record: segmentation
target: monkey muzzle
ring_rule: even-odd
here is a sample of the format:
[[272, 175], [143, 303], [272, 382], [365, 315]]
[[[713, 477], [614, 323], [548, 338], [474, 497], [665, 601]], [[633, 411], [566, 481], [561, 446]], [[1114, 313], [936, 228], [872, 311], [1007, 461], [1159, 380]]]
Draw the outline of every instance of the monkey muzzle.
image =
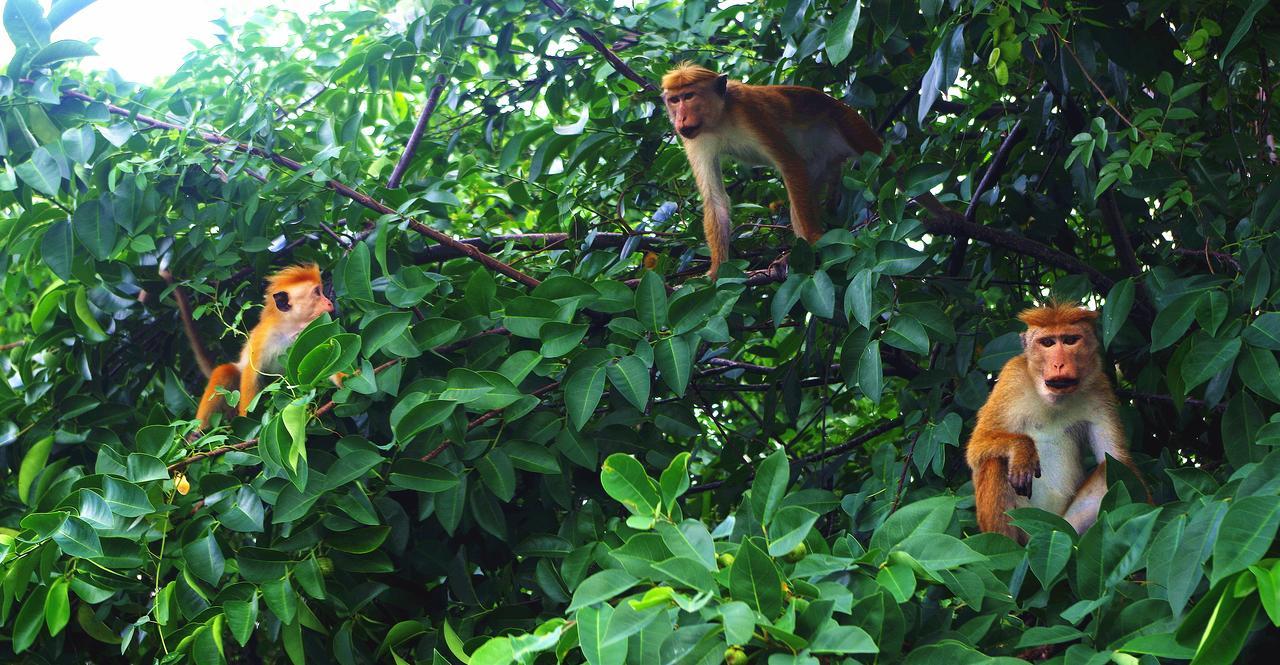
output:
[[678, 132], [686, 139], [692, 139], [698, 134], [701, 128], [701, 124], [696, 125], [689, 125], [678, 128]]
[[1055, 378], [1049, 378], [1044, 380], [1045, 385], [1056, 392], [1063, 392], [1065, 393], [1073, 391], [1079, 384], [1079, 380], [1072, 377], [1057, 377]]

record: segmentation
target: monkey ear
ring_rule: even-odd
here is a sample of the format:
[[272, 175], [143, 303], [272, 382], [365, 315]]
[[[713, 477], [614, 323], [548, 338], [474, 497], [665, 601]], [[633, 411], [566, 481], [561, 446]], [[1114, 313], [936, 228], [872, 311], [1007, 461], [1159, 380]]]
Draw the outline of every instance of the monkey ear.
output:
[[286, 312], [290, 310], [291, 306], [288, 293], [285, 291], [279, 291], [272, 294], [277, 309], [282, 312]]
[[717, 94], [722, 96], [725, 95], [727, 90], [728, 76], [722, 74], [716, 79], [714, 88]]
[[1025, 352], [1027, 348], [1030, 341], [1029, 337], [1030, 335], [1029, 331], [1026, 331], [1019, 334], [1022, 350]]

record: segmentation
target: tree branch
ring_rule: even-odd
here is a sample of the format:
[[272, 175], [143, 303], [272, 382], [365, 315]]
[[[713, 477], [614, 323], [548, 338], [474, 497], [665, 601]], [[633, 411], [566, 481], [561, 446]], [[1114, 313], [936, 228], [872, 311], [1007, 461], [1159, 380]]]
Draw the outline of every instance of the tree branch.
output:
[[[1004, 171], [1013, 147], [1022, 140], [1027, 132], [1020, 118], [1002, 142], [992, 159], [972, 196], [964, 215], [965, 222], [976, 223], [976, 214], [980, 197], [993, 187]], [[947, 262], [947, 274], [952, 277], [959, 275], [964, 263], [969, 237], [961, 235], [955, 237], [955, 244]]]
[[[539, 285], [540, 281], [482, 252], [395, 210], [379, 201], [336, 180], [330, 179], [325, 183], [328, 188], [368, 209], [406, 221], [409, 228], [439, 243], [456, 249], [464, 256], [531, 288]], [[128, 118], [150, 127], [185, 132], [208, 143], [227, 146], [234, 150], [266, 159], [291, 171], [304, 172], [305, 168], [301, 163], [272, 151], [242, 143], [218, 133], [200, 130], [193, 131], [175, 124], [133, 112], [110, 103], [104, 103], [109, 113]], [[66, 90], [61, 93], [62, 99], [73, 99], [89, 103], [98, 101], [89, 95], [75, 90]]]
[[[486, 252], [510, 243], [525, 250], [541, 250], [565, 243], [574, 237], [569, 233], [528, 233], [526, 234], [506, 234], [492, 236], [460, 239], [459, 242], [474, 246]], [[436, 245], [414, 255], [416, 264], [461, 257], [461, 253], [451, 247]], [[596, 233], [591, 238], [589, 249], [619, 247], [625, 244], [628, 240], [638, 236], [622, 233]], [[655, 246], [659, 239], [649, 236], [639, 236], [638, 249], [649, 249]], [[685, 248], [681, 247], [679, 251], [683, 252]]]
[[417, 120], [403, 152], [400, 158], [387, 182], [387, 189], [395, 189], [399, 187], [424, 133], [430, 117], [433, 113], [440, 99], [447, 78], [442, 73], [435, 77], [435, 83]]
[[[659, 92], [657, 86], [636, 72], [616, 55], [599, 37], [592, 32], [580, 27], [573, 27], [574, 31], [579, 37], [602, 55], [613, 67], [618, 73], [637, 84], [643, 89], [650, 92]], [[555, 0], [543, 0], [543, 4], [558, 16], [564, 18], [569, 11]]]
[[[862, 431], [844, 443], [827, 450], [805, 456], [797, 460], [790, 460], [791, 468], [836, 456], [862, 445], [883, 434], [903, 424], [903, 419], [900, 417]], [[694, 494], [712, 490], [721, 487], [725, 481], [719, 480], [700, 484], [690, 489], [685, 495]], [[754, 477], [754, 471], [745, 480], [749, 483]]]

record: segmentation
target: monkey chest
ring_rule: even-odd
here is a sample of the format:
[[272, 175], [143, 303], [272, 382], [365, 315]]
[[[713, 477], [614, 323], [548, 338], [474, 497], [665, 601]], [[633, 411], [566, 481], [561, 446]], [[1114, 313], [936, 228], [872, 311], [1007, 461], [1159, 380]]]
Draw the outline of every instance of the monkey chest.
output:
[[1060, 515], [1064, 514], [1084, 479], [1083, 459], [1080, 451], [1086, 436], [1087, 424], [1050, 422], [1041, 424], [1029, 424], [1025, 433], [1033, 439], [1040, 462], [1041, 477], [1033, 479], [1031, 498], [1019, 497], [1019, 505], [1037, 507]]

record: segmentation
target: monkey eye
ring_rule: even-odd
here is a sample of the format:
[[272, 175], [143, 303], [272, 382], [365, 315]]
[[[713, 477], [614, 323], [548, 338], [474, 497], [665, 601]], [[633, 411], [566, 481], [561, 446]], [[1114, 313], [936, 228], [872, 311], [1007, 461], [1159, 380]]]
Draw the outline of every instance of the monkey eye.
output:
[[317, 296], [321, 295], [321, 288], [318, 286], [316, 286], [313, 291], [314, 295], [318, 295]]
[[1051, 337], [1044, 337], [1037, 340], [1040, 345], [1047, 348], [1054, 346], [1056, 340]]
[[1063, 343], [1069, 346], [1073, 345], [1078, 342], [1082, 337], [1078, 335], [1064, 335], [1062, 338]]

